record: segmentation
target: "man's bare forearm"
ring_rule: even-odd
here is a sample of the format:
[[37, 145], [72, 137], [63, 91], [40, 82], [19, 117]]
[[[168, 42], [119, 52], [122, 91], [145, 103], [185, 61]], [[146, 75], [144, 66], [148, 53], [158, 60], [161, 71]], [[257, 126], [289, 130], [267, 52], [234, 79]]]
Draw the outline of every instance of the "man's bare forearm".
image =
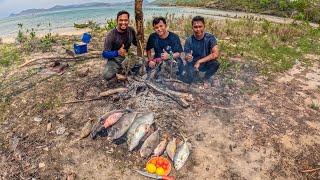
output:
[[152, 59], [151, 50], [148, 50], [146, 51], [148, 60]]
[[214, 60], [216, 60], [219, 56], [219, 51], [217, 47], [215, 46], [216, 47], [212, 48], [212, 53], [205, 57], [198, 60], [198, 61], [200, 64]]

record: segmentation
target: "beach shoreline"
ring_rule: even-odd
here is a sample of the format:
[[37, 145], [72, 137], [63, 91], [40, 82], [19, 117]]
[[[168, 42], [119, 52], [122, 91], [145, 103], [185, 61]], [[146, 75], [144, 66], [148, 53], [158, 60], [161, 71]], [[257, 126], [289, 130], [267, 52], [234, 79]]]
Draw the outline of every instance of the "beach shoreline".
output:
[[[82, 29], [78, 29], [71, 27], [67, 28], [63, 28], [55, 29], [51, 31], [43, 31], [37, 32], [36, 30], [36, 36], [39, 38], [41, 38], [45, 36], [46, 34], [51, 33], [53, 35], [65, 36], [80, 35], [86, 32], [88, 32], [91, 30], [87, 28]], [[2, 43], [9, 44], [15, 43], [16, 41], [16, 36], [4, 36], [6, 37], [0, 36], [1, 40], [2, 38]]]

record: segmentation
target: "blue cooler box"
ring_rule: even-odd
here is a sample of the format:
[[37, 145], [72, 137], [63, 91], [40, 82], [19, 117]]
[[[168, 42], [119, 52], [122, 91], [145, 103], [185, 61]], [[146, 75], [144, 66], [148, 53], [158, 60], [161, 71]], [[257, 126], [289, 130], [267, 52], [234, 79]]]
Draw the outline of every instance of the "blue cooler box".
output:
[[82, 42], [80, 43], [74, 43], [74, 50], [75, 54], [83, 54], [88, 52], [87, 44], [89, 43], [91, 39], [91, 35], [88, 33], [84, 33], [82, 37]]

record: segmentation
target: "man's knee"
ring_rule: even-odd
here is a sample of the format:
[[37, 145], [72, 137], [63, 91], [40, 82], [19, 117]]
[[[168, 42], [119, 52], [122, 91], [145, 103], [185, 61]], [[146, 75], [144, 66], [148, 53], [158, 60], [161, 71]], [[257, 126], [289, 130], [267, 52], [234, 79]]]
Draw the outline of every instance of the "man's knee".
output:
[[103, 75], [103, 76], [105, 80], [109, 80], [115, 77], [119, 70], [119, 66], [114, 62], [112, 61], [108, 61], [110, 62], [107, 62]]
[[116, 73], [114, 72], [108, 71], [106, 70], [103, 75], [103, 78], [108, 81], [115, 77], [116, 75]]

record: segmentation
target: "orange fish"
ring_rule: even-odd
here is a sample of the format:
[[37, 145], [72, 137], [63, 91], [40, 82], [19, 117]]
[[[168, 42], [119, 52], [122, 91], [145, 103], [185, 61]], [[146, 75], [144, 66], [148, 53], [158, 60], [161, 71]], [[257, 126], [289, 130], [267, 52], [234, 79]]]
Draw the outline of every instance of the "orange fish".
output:
[[125, 113], [121, 112], [117, 112], [112, 114], [105, 120], [104, 125], [104, 127], [107, 128], [111, 126], [117, 122], [123, 115]]

